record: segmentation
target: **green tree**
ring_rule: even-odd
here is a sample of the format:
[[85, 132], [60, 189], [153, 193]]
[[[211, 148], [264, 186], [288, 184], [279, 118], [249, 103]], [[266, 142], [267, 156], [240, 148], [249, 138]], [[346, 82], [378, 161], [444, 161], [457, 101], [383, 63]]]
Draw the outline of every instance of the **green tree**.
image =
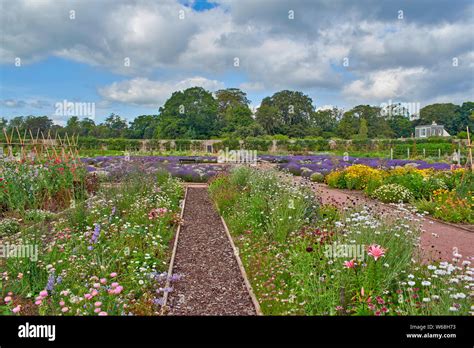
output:
[[247, 98], [246, 93], [237, 88], [227, 88], [229, 89], [218, 90], [215, 94], [217, 100], [218, 106], [218, 115], [224, 115], [229, 107], [242, 106], [247, 106], [251, 103]]
[[160, 138], [186, 138], [205, 139], [218, 135], [217, 102], [214, 98], [211, 93], [200, 87], [193, 87], [182, 91], [174, 92], [171, 96], [160, 109], [160, 116], [159, 114], [156, 136]]
[[128, 137], [135, 139], [150, 139], [154, 136], [156, 129], [158, 125], [158, 115], [142, 115], [135, 118], [130, 124], [129, 129], [127, 133]]
[[340, 111], [336, 108], [332, 108], [334, 109], [319, 110], [312, 113], [310, 121], [310, 126], [313, 130], [316, 135], [321, 135], [327, 138], [335, 134], [336, 129], [338, 124], [338, 118]]
[[[465, 130], [468, 120], [463, 118], [461, 112], [461, 107], [457, 105], [450, 103], [442, 103], [437, 104], [428, 105], [420, 109], [420, 118], [415, 121], [415, 125], [433, 124], [431, 122], [435, 122], [440, 125], [444, 125], [445, 130], [452, 135], [456, 134], [460, 131]], [[469, 106], [465, 107], [469, 109]]]
[[367, 120], [363, 118], [362, 118], [359, 123], [359, 127], [358, 138], [362, 140], [364, 140], [368, 138], [368, 131]]
[[119, 116], [113, 113], [105, 119], [104, 126], [108, 129], [107, 136], [112, 138], [116, 138], [121, 137], [123, 136], [126, 129], [127, 129], [127, 125], [126, 121]]
[[311, 116], [314, 110], [312, 98], [298, 91], [283, 90], [272, 95], [271, 97], [267, 97], [262, 100], [261, 106], [269, 106], [277, 109], [277, 113], [275, 117], [280, 128], [278, 132], [282, 134], [286, 134], [290, 133], [290, 129], [295, 126], [298, 125], [305, 127], [309, 125]]
[[65, 129], [68, 134], [68, 135], [79, 134], [80, 134], [80, 122], [78, 117], [77, 116], [73, 116], [68, 119]]
[[279, 117], [277, 116], [278, 112], [278, 108], [268, 105], [261, 105], [258, 109], [256, 113], [256, 120], [258, 124], [262, 127], [267, 134], [273, 135], [279, 132], [281, 126]]
[[388, 119], [389, 126], [393, 132], [394, 136], [394, 137], [398, 138], [402, 137], [407, 138], [411, 137], [412, 133], [414, 133], [414, 128], [412, 122], [407, 117], [400, 115], [395, 115]]
[[93, 134], [94, 130], [96, 127], [95, 123], [92, 119], [88, 118], [84, 118], [83, 120], [79, 121], [79, 130], [80, 128], [79, 135], [82, 136], [88, 136]]

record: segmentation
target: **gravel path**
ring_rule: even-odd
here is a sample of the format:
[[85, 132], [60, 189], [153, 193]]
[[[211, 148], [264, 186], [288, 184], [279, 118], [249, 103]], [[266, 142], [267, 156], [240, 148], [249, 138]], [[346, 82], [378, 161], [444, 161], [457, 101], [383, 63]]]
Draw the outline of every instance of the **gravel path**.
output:
[[181, 279], [174, 284], [168, 298], [169, 315], [257, 315], [231, 246], [220, 218], [213, 205], [208, 195], [207, 188], [189, 187], [184, 212], [184, 224], [180, 231], [174, 264], [173, 273], [182, 275]]
[[[440, 260], [451, 261], [454, 247], [458, 248], [458, 252], [462, 255], [464, 260], [470, 257], [474, 257], [474, 232], [470, 232], [463, 229], [438, 222], [425, 218], [415, 217], [419, 220], [422, 231], [421, 244], [425, 261], [434, 260]], [[401, 212], [394, 207], [369, 198], [358, 192], [348, 192], [345, 190], [332, 189], [325, 185], [311, 183], [313, 189], [321, 199], [323, 204], [333, 204], [339, 207], [345, 207], [357, 205], [365, 205], [388, 217], [393, 216], [400, 216]], [[414, 220], [415, 215], [411, 215]]]

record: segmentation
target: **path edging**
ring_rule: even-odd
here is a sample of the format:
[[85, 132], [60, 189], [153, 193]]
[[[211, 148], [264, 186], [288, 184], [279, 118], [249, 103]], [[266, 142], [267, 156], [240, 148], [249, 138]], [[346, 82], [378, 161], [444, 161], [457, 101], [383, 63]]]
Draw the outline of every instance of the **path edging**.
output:
[[[179, 224], [175, 235], [174, 243], [172, 253], [168, 270], [166, 283], [165, 285], [165, 289], [169, 288], [174, 264], [175, 257], [177, 249], [178, 241], [181, 228], [182, 224]], [[181, 221], [182, 221], [184, 214], [185, 207], [188, 190], [188, 186], [185, 186], [185, 192], [182, 206], [180, 215]], [[162, 304], [161, 313], [163, 315], [165, 311], [169, 292], [165, 291], [163, 295], [163, 300]]]
[[250, 296], [257, 315], [262, 317], [263, 313], [259, 303], [256, 297], [252, 287], [249, 281], [244, 267], [239, 255], [239, 252], [234, 243], [231, 235], [224, 219], [221, 215], [220, 217], [223, 225], [227, 236], [232, 247], [234, 256], [236, 259], [241, 273], [244, 280], [245, 285]]
[[[453, 228], [457, 228], [463, 230], [467, 232], [474, 233], [474, 231], [473, 230], [466, 227], [457, 225], [453, 223], [447, 222], [433, 217], [428, 215], [423, 215], [422, 218], [438, 223], [449, 226]], [[334, 190], [346, 195], [353, 197], [358, 198], [358, 197], [350, 192], [347, 192], [344, 190], [337, 188], [330, 187], [329, 185], [321, 183], [316, 183], [319, 185], [328, 189]], [[364, 199], [367, 199], [372, 200], [376, 203], [380, 204], [386, 207], [387, 208], [392, 208], [402, 212], [399, 208], [390, 204], [385, 203], [381, 201], [368, 197], [364, 195]], [[410, 212], [409, 211], [410, 214], [415, 215], [417, 214]], [[362, 191], [355, 190], [355, 191], [360, 192]]]

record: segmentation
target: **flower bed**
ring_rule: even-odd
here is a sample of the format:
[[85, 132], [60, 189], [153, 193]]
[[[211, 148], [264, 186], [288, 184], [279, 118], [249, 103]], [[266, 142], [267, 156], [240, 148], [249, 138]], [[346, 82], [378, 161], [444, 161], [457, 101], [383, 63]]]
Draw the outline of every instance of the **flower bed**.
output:
[[431, 169], [419, 169], [411, 167], [399, 167], [387, 170], [376, 169], [363, 165], [355, 165], [329, 173], [325, 178], [328, 185], [336, 188], [364, 190], [367, 195], [388, 203], [410, 202], [422, 212], [428, 213], [439, 219], [451, 222], [461, 222], [474, 223], [474, 176], [471, 172], [461, 169], [438, 171]]
[[84, 158], [82, 160], [87, 166], [88, 172], [94, 172], [105, 175], [109, 180], [118, 181], [131, 174], [136, 173], [155, 173], [161, 170], [166, 170], [173, 176], [191, 182], [205, 182], [210, 178], [227, 169], [227, 165], [220, 165], [216, 164], [217, 158], [213, 157], [197, 156], [137, 156], [133, 157], [115, 156], [106, 157]]
[[48, 216], [48, 211], [59, 211], [78, 201], [84, 200], [87, 196], [87, 192], [93, 191], [94, 187], [89, 185], [85, 170], [73, 162], [63, 162], [59, 160], [42, 162], [8, 161], [3, 161], [0, 166], [0, 216], [23, 219], [27, 221], [34, 221]]
[[[294, 185], [289, 177], [273, 172], [265, 172], [244, 168], [237, 168], [228, 176], [220, 176], [210, 184], [210, 192], [219, 210], [224, 217], [238, 248], [253, 288], [265, 314], [282, 315], [290, 314], [319, 315], [438, 315], [473, 314], [469, 290], [472, 286], [473, 269], [468, 261], [460, 261], [462, 256], [454, 252], [452, 264], [447, 262], [424, 264], [420, 263], [419, 246], [420, 229], [411, 215], [397, 219], [387, 219], [367, 210], [348, 209], [340, 212], [331, 206], [318, 207], [314, 202], [314, 197], [303, 187]], [[292, 199], [280, 193], [291, 192]]]
[[[161, 300], [165, 284], [170, 242], [179, 223], [179, 202], [183, 195], [183, 189], [177, 180], [165, 175], [159, 175], [158, 179], [143, 174], [129, 179], [121, 185], [100, 190], [97, 196], [83, 204], [79, 204], [63, 217], [44, 224], [21, 228], [20, 233], [3, 238], [2, 244], [15, 247], [30, 246], [38, 249], [26, 257], [9, 252], [9, 257], [0, 259], [0, 313], [7, 314], [74, 315], [151, 315], [159, 313]], [[174, 275], [174, 280], [180, 276]]]

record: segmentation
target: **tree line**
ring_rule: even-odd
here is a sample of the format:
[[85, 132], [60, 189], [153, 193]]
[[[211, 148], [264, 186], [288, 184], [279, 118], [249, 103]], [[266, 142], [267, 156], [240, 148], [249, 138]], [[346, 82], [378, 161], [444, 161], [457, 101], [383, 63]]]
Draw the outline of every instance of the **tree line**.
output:
[[386, 107], [367, 105], [358, 105], [347, 111], [335, 107], [331, 109], [319, 110], [315, 109], [312, 98], [299, 91], [283, 90], [263, 99], [258, 109], [253, 114], [246, 93], [236, 88], [223, 89], [212, 93], [200, 87], [193, 87], [182, 91], [174, 92], [155, 115], [141, 115], [129, 122], [113, 112], [100, 124], [89, 118], [70, 117], [65, 126], [56, 125], [48, 116], [17, 116], [8, 121], [4, 118], [0, 118], [0, 128], [10, 129], [17, 127], [22, 131], [29, 129], [62, 134], [76, 134], [83, 137], [145, 139], [201, 139], [224, 138], [242, 138], [262, 136], [284, 136], [292, 138], [314, 137], [352, 139], [385, 138], [407, 138], [412, 136], [415, 125], [435, 123], [444, 125], [447, 132], [453, 135], [463, 136], [467, 126], [474, 129], [474, 102], [464, 102], [461, 106], [450, 103], [431, 104], [420, 109], [416, 119], [402, 104], [390, 105], [388, 111]]

